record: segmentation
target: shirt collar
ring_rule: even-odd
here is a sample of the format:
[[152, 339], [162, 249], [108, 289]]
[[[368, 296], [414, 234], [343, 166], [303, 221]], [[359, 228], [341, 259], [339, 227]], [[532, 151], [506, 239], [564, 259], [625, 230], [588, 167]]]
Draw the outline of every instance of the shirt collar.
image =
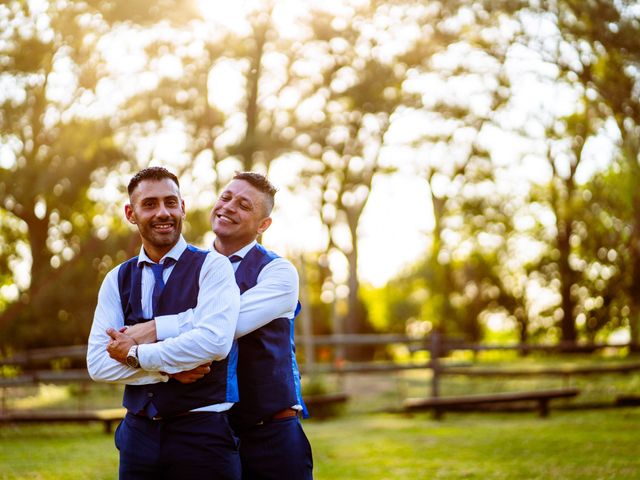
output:
[[[178, 241], [174, 246], [174, 247], [161, 258], [159, 263], [163, 263], [166, 258], [172, 258], [177, 262], [180, 257], [184, 251], [187, 247], [187, 243], [181, 234]], [[138, 266], [147, 262], [151, 263], [155, 263], [149, 258], [144, 250], [144, 246], [141, 246], [140, 251], [137, 262]]]
[[257, 244], [257, 240], [254, 240], [237, 251], [228, 256], [231, 257], [232, 255], [236, 255], [242, 258], [244, 258], [249, 251]]

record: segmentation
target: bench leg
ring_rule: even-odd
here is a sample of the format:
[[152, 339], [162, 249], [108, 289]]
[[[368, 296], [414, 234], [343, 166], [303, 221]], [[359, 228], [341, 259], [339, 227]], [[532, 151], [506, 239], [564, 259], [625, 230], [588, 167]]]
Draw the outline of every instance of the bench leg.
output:
[[434, 407], [433, 412], [433, 419], [436, 420], [442, 420], [445, 412], [443, 408], [438, 407]]
[[112, 432], [112, 420], [104, 420], [104, 430], [105, 434], [111, 434]]
[[549, 415], [548, 399], [541, 399], [537, 402], [539, 402], [539, 416], [544, 418], [549, 416], [547, 415]]

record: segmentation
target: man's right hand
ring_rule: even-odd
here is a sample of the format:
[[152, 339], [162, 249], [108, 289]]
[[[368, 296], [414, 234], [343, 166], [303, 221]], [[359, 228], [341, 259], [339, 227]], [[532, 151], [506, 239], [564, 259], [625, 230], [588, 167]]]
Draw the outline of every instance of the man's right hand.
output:
[[198, 381], [210, 372], [210, 364], [205, 364], [197, 367], [191, 370], [184, 371], [168, 375], [172, 378], [184, 384], [192, 383]]

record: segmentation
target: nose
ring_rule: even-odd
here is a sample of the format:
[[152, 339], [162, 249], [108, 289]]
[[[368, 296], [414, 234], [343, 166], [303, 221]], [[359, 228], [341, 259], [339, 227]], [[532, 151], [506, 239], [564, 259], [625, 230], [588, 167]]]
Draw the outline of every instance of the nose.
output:
[[157, 213], [158, 218], [159, 217], [166, 217], [170, 215], [169, 212], [169, 210], [164, 203], [165, 202], [160, 202], [159, 205]]
[[229, 201], [227, 202], [226, 202], [220, 207], [220, 211], [225, 212], [235, 212], [235, 202], [233, 201]]

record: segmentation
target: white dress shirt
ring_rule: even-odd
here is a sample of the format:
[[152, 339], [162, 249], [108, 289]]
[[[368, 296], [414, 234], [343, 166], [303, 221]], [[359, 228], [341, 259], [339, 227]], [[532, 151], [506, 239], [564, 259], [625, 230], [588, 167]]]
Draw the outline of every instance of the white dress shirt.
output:
[[[293, 318], [297, 305], [299, 289], [299, 283], [298, 274], [294, 266], [286, 259], [280, 257], [269, 262], [261, 271], [258, 276], [256, 285], [242, 294], [240, 301], [240, 310], [235, 334], [235, 338], [241, 337], [258, 329], [277, 318]], [[197, 312], [191, 309], [179, 314], [156, 317], [156, 331], [158, 341], [176, 337], [192, 329]], [[257, 242], [253, 241], [233, 254], [243, 258]], [[235, 271], [239, 267], [240, 262], [232, 264]]]
[[[132, 368], [109, 357], [106, 348], [110, 338], [105, 331], [109, 328], [120, 329], [125, 325], [118, 284], [118, 266], [108, 273], [101, 286], [88, 344], [87, 360], [88, 370], [92, 379], [103, 382], [137, 385], [165, 382], [169, 379], [163, 372], [170, 374], [192, 369], [205, 363], [226, 358], [232, 346], [239, 308], [239, 291], [228, 259], [213, 250], [206, 256], [200, 272], [197, 305], [192, 310], [191, 329], [172, 338], [152, 344], [142, 344], [137, 348], [141, 368]], [[146, 318], [151, 318], [152, 293], [155, 281], [151, 268], [145, 264], [142, 274], [142, 310]], [[177, 244], [160, 261], [168, 257], [177, 260], [188, 246], [182, 235]], [[142, 247], [137, 264], [150, 261]], [[173, 265], [163, 271], [165, 283], [169, 280]]]
[[[235, 338], [239, 338], [260, 328], [277, 318], [293, 318], [297, 307], [299, 288], [299, 277], [296, 269], [287, 259], [280, 257], [268, 263], [261, 271], [258, 276], [256, 285], [243, 293], [240, 298], [240, 311], [236, 329]], [[194, 316], [198, 314], [191, 309], [179, 314], [156, 317], [156, 332], [158, 341], [178, 336], [193, 328]], [[229, 256], [237, 255], [243, 259], [258, 241], [254, 241]], [[297, 410], [302, 410], [302, 405], [296, 404], [290, 407]], [[232, 264], [235, 272], [241, 261]]]

